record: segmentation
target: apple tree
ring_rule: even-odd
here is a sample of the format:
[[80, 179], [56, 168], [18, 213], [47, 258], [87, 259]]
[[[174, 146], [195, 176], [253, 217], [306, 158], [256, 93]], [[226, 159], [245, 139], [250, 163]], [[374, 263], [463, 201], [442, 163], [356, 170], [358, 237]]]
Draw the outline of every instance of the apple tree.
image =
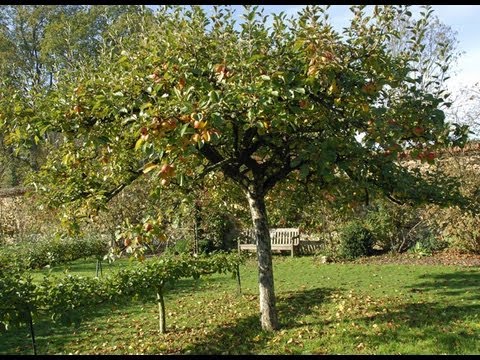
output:
[[[263, 329], [272, 331], [280, 327], [277, 316], [268, 219], [265, 202], [266, 196], [280, 182], [293, 179], [316, 184], [316, 188], [333, 189], [347, 180], [359, 195], [377, 192], [395, 201], [410, 199], [420, 202], [446, 203], [455, 199], [455, 183], [447, 178], [422, 174], [402, 167], [397, 160], [406, 148], [413, 157], [433, 162], [436, 147], [462, 144], [466, 137], [467, 128], [446, 123], [443, 108], [448, 98], [426, 92], [417, 86], [420, 79], [412, 66], [421, 54], [421, 46], [412, 46], [394, 55], [388, 48], [395, 17], [408, 15], [406, 7], [375, 6], [372, 14], [367, 14], [364, 6], [352, 6], [351, 24], [339, 33], [331, 26], [325, 8], [310, 5], [289, 20], [283, 13], [266, 17], [257, 6], [246, 6], [239, 19], [230, 8], [214, 7], [210, 15], [202, 7], [164, 6], [154, 14], [144, 13], [130, 17], [122, 30], [111, 31], [99, 53], [95, 65], [79, 64], [78, 69], [58, 74], [58, 81], [43, 102], [34, 109], [11, 98], [1, 109], [1, 119], [16, 119], [17, 129], [7, 134], [18, 139], [28, 137], [43, 141], [49, 133], [61, 134], [61, 140], [52, 145], [47, 161], [31, 180], [49, 205], [63, 208], [75, 216], [86, 216], [100, 209], [119, 192], [140, 177], [149, 178], [153, 196], [171, 187], [188, 185], [213, 172], [218, 172], [235, 183], [248, 203], [257, 243], [261, 323]], [[412, 38], [413, 44], [421, 44], [428, 19], [418, 24]]]

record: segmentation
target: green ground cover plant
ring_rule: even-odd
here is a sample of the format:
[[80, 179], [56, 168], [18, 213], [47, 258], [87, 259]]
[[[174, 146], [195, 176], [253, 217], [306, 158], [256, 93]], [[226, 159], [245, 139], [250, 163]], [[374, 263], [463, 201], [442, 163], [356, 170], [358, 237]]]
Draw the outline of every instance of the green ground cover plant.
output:
[[7, 331], [11, 326], [19, 326], [25, 323], [29, 328], [34, 356], [37, 352], [34, 322], [43, 315], [48, 317], [56, 323], [71, 324], [77, 324], [81, 322], [82, 309], [94, 307], [113, 300], [118, 297], [134, 297], [146, 302], [152, 299], [152, 292], [155, 296], [158, 308], [159, 330], [162, 334], [166, 332], [166, 317], [164, 297], [165, 291], [174, 286], [177, 281], [183, 278], [190, 278], [197, 279], [204, 275], [229, 272], [237, 277], [239, 285], [238, 269], [244, 258], [236, 254], [216, 253], [205, 256], [165, 256], [152, 258], [146, 261], [133, 263], [128, 267], [119, 270], [102, 279], [69, 274], [61, 277], [52, 276], [50, 272], [35, 283], [31, 274], [14, 267], [5, 268], [0, 277], [0, 322]]
[[[40, 318], [36, 324], [38, 354], [473, 354], [480, 354], [480, 308], [478, 286], [480, 279], [480, 269], [476, 267], [431, 265], [408, 265], [347, 263], [323, 264], [315, 257], [296, 257], [274, 256], [275, 283], [278, 290], [278, 307], [283, 330], [271, 333], [262, 330], [258, 318], [258, 292], [256, 263], [251, 259], [241, 266], [242, 295], [238, 295], [236, 282], [227, 274], [214, 274], [196, 280], [192, 278], [179, 280], [176, 287], [164, 294], [169, 324], [166, 334], [159, 334], [157, 308], [155, 302], [142, 302], [140, 298], [117, 297], [101, 305], [79, 310], [81, 322], [70, 325], [53, 324], [50, 318]], [[0, 354], [30, 354], [31, 350], [28, 330], [24, 325], [5, 331], [0, 329]], [[95, 275], [94, 263], [77, 261], [69, 270]], [[33, 275], [35, 283], [40, 278], [38, 272]], [[132, 263], [126, 261], [121, 266], [129, 267]], [[106, 267], [106, 272], [118, 270]]]
[[108, 241], [99, 237], [80, 238], [58, 237], [43, 237], [41, 236], [34, 239], [21, 241], [10, 245], [0, 247], [0, 269], [13, 266], [28, 269], [35, 269], [68, 263], [79, 259], [93, 257], [100, 261], [104, 258], [108, 251], [109, 247]]

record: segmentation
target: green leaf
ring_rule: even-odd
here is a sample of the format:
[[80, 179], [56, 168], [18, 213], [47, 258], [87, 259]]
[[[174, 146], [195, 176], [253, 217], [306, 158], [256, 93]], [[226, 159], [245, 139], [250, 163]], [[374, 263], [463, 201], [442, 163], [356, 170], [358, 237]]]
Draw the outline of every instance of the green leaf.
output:
[[303, 164], [300, 168], [300, 177], [302, 180], [306, 178], [310, 172], [309, 167], [307, 164]]
[[209, 94], [209, 98], [212, 103], [217, 103], [219, 100], [219, 96], [217, 92], [218, 91], [210, 91]]
[[150, 102], [146, 102], [148, 103], [145, 103], [140, 106], [140, 110], [144, 110], [151, 107], [152, 105], [152, 103]]
[[303, 159], [302, 160], [301, 156], [297, 156], [296, 158], [292, 160], [290, 165], [292, 166], [290, 167], [295, 167], [299, 165]]
[[183, 125], [180, 131], [180, 136], [184, 136], [185, 133], [189, 126], [189, 124], [187, 123]]

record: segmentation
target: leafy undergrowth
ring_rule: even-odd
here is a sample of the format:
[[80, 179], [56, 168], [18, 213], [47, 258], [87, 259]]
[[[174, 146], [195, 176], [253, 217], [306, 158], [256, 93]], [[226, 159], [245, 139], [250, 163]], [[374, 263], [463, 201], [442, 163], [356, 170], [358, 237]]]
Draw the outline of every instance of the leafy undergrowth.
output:
[[[236, 293], [236, 282], [228, 275], [214, 275], [196, 280], [183, 280], [176, 289], [166, 293], [167, 334], [159, 334], [156, 303], [143, 303], [134, 299], [125, 299], [88, 309], [81, 309], [82, 323], [70, 326], [57, 326], [46, 318], [36, 323], [38, 354], [466, 354], [480, 354], [480, 291], [480, 271], [479, 267], [369, 264], [321, 264], [313, 257], [300, 257], [294, 258], [274, 256], [274, 266], [277, 303], [282, 329], [273, 333], [261, 331], [258, 314], [258, 294], [256, 266], [253, 259], [241, 268], [243, 296]], [[31, 354], [30, 339], [26, 327], [0, 332], [0, 354]]]

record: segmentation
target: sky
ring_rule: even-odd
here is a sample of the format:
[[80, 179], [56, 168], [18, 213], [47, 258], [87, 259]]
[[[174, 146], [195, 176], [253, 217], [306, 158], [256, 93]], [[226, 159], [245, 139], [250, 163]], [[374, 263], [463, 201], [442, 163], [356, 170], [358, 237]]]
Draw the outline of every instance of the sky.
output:
[[455, 89], [460, 88], [466, 85], [471, 85], [480, 82], [480, 44], [479, 40], [480, 34], [480, 5], [438, 5], [433, 6], [435, 13], [443, 23], [450, 26], [453, 30], [457, 32], [457, 38], [459, 41], [459, 49], [464, 52], [457, 63], [456, 71], [457, 73], [449, 82], [450, 88]]

